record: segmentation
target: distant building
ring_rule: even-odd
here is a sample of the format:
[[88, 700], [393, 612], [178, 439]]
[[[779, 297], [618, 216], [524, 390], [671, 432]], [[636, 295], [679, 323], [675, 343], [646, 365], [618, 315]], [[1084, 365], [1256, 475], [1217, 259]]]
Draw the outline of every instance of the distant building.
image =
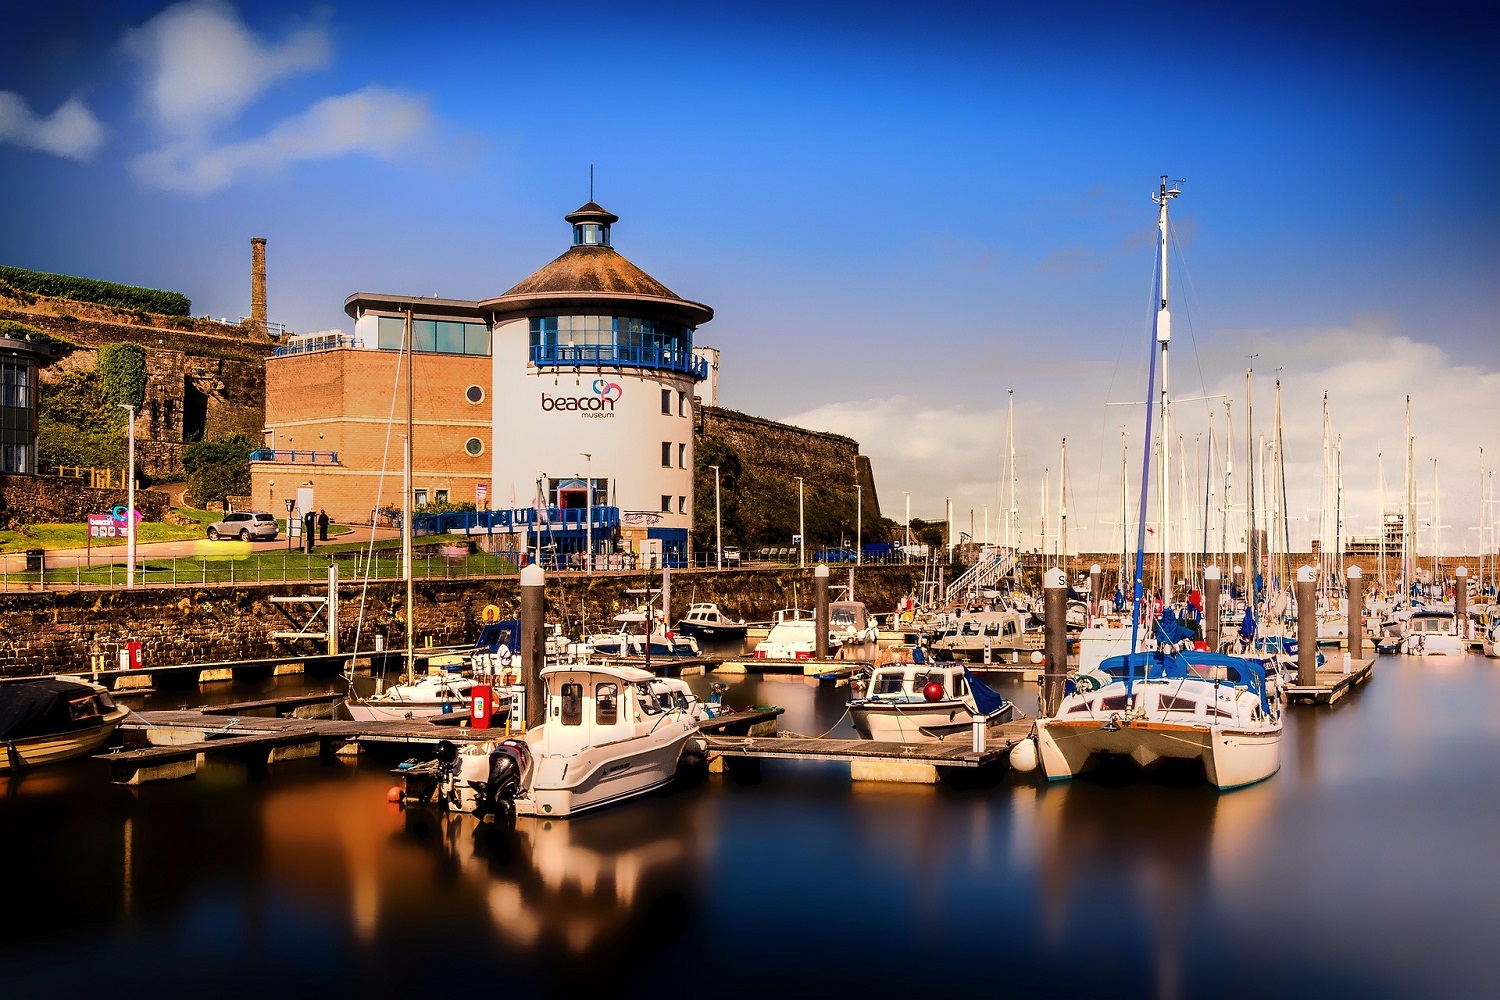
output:
[[595, 552], [607, 553], [613, 545], [674, 560], [687, 557], [693, 510], [693, 407], [699, 384], [716, 374], [717, 362], [695, 352], [695, 330], [714, 316], [710, 307], [681, 298], [617, 252], [610, 243], [616, 216], [591, 201], [564, 218], [573, 228], [569, 250], [501, 295], [476, 301], [357, 292], [346, 299], [345, 310], [356, 321], [353, 337], [331, 334], [290, 338], [267, 363], [266, 448], [252, 463], [255, 505], [278, 511], [289, 497], [345, 520], [365, 521], [377, 507], [400, 508], [406, 372], [397, 377], [408, 329], [414, 354], [413, 505], [471, 502], [482, 508], [541, 511], [542, 523], [527, 521], [526, 532], [542, 527], [559, 552], [580, 551], [587, 533], [579, 516], [547, 513], [595, 508]]

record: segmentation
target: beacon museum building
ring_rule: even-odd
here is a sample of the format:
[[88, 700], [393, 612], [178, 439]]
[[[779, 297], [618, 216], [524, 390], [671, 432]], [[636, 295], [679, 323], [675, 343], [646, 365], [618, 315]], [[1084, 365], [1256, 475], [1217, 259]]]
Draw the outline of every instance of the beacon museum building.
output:
[[560, 556], [582, 553], [591, 536], [597, 559], [624, 552], [676, 562], [687, 558], [693, 499], [693, 407], [700, 383], [714, 377], [711, 349], [694, 349], [695, 330], [714, 316], [710, 307], [681, 298], [621, 255], [610, 244], [616, 216], [591, 201], [565, 217], [573, 232], [568, 251], [499, 296], [477, 301], [356, 293], [344, 301], [355, 333], [290, 338], [267, 363], [267, 447], [252, 460], [255, 505], [279, 513], [290, 498], [298, 509], [327, 509], [336, 520], [363, 523], [401, 505], [407, 385], [402, 345], [411, 337], [413, 507], [473, 503], [503, 547], [543, 545]]

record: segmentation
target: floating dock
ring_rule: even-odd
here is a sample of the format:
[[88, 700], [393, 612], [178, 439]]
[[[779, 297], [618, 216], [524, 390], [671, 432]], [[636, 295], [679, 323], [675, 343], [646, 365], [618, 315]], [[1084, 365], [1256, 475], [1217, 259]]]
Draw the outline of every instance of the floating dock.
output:
[[1027, 717], [988, 728], [985, 750], [974, 751], [971, 732], [939, 740], [910, 743], [896, 743], [854, 739], [805, 738], [789, 736], [711, 736], [707, 738], [711, 769], [724, 771], [726, 762], [733, 759], [763, 760], [842, 761], [850, 763], [852, 780], [934, 784], [945, 769], [976, 769], [1006, 766], [1011, 748], [1031, 735], [1035, 721]]
[[[467, 711], [408, 720], [360, 722], [279, 714], [323, 709], [327, 715], [344, 696], [331, 694], [296, 696], [190, 710], [138, 712], [127, 718], [120, 728], [131, 748], [97, 756], [109, 763], [114, 781], [130, 785], [194, 777], [208, 759], [217, 756], [238, 760], [258, 775], [279, 761], [301, 758], [356, 755], [369, 745], [399, 746], [418, 756], [430, 756], [438, 742], [476, 743], [506, 738], [505, 728], [469, 729]], [[699, 730], [706, 734], [774, 732], [775, 721], [784, 711], [778, 707], [760, 707], [704, 721]]]
[[1349, 669], [1346, 673], [1341, 664], [1337, 668], [1321, 669], [1316, 670], [1316, 681], [1312, 684], [1288, 684], [1285, 689], [1288, 704], [1332, 705], [1346, 695], [1356, 686], [1368, 681], [1372, 675], [1375, 659], [1371, 657], [1350, 661]]

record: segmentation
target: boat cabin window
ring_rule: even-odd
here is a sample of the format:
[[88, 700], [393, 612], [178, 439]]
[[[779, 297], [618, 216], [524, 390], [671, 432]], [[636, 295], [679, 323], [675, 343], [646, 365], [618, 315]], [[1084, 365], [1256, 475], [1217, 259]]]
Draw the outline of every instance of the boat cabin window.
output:
[[562, 724], [572, 726], [581, 725], [583, 716], [582, 704], [583, 700], [583, 688], [581, 684], [574, 682], [561, 684], [560, 695], [560, 712]]
[[970, 621], [965, 623], [962, 627], [961, 634], [967, 636], [974, 636], [978, 635], [980, 630], [978, 623]]
[[641, 682], [634, 685], [638, 703], [642, 711], [647, 715], [657, 715], [661, 713], [662, 709], [653, 696], [646, 683]]
[[884, 673], [875, 678], [871, 693], [875, 695], [888, 695], [901, 693], [903, 689], [903, 676], [898, 673]]
[[94, 695], [90, 695], [83, 698], [71, 700], [69, 704], [70, 717], [72, 721], [78, 721], [97, 718], [103, 714]]
[[946, 692], [946, 685], [944, 682], [944, 676], [940, 673], [933, 673], [923, 676], [917, 676], [913, 682], [913, 691], [922, 692], [929, 683], [936, 683], [942, 686]]
[[1128, 696], [1123, 695], [1101, 698], [1097, 704], [1097, 708], [1102, 711], [1123, 711], [1127, 709], [1128, 701]]
[[1000, 636], [1000, 623], [994, 622], [989, 622], [984, 627], [983, 634], [988, 637]]
[[1016, 624], [1012, 621], [1008, 621], [1004, 623], [1003, 628], [1002, 635], [1009, 636], [1014, 635], [1016, 631]]
[[1161, 695], [1158, 699], [1158, 706], [1161, 711], [1183, 712], [1196, 714], [1198, 704], [1196, 700], [1189, 698], [1177, 697], [1169, 695]]
[[954, 697], [961, 697], [968, 693], [968, 686], [966, 678], [961, 676], [955, 676], [953, 680]]
[[596, 685], [595, 698], [596, 713], [595, 724], [603, 726], [614, 726], [618, 720], [618, 685], [614, 682], [602, 682]]

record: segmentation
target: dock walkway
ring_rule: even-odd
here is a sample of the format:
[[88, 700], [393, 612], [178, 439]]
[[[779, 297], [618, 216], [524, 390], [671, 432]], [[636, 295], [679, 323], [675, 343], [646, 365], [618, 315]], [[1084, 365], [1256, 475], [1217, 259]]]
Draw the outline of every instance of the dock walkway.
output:
[[1356, 686], [1369, 680], [1373, 673], [1374, 657], [1351, 661], [1349, 672], [1345, 673], [1342, 667], [1316, 670], [1315, 684], [1288, 684], [1285, 689], [1288, 703], [1332, 705], [1351, 691]]

